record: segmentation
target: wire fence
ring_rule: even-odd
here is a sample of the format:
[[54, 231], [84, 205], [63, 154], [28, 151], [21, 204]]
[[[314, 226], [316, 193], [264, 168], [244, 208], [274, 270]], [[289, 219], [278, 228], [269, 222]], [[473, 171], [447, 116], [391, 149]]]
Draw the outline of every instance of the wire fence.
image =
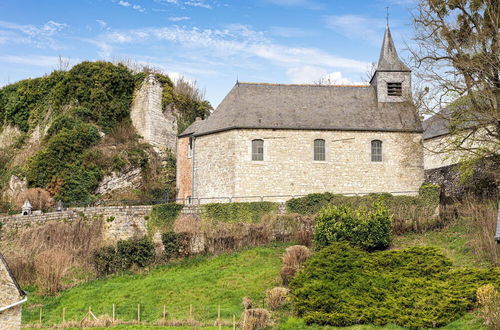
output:
[[[230, 307], [218, 305], [210, 306], [202, 306], [191, 304], [185, 306], [155, 305], [143, 303], [126, 303], [122, 302], [118, 304], [99, 304], [95, 307], [91, 306], [85, 307], [62, 307], [51, 310], [36, 306], [23, 309], [24, 328], [33, 328], [48, 327], [65, 328], [97, 326], [111, 327], [118, 325], [144, 325], [170, 327], [186, 326], [195, 327], [209, 327], [223, 329], [239, 329], [243, 324], [241, 307]], [[264, 302], [261, 307], [265, 307]]]

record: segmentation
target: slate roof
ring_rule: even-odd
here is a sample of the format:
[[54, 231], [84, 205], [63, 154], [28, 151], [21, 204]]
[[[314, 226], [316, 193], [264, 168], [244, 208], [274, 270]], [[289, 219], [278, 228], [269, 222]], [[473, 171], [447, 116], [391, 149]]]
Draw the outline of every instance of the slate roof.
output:
[[442, 111], [423, 121], [423, 130], [424, 128], [423, 138], [424, 140], [446, 135], [450, 132], [448, 127], [449, 123], [449, 110], [446, 108], [442, 110]]
[[377, 103], [375, 87], [371, 86], [294, 85], [255, 83], [237, 83], [213, 113], [205, 120], [194, 123], [179, 136], [193, 135], [198, 136], [233, 129], [292, 129], [325, 130], [378, 131], [391, 131], [422, 132], [421, 122], [414, 107], [407, 102], [395, 103]]
[[380, 55], [379, 60], [376, 71], [390, 71], [407, 72], [412, 71], [402, 62], [397, 54], [397, 51], [393, 41], [391, 33], [388, 24], [386, 28]]

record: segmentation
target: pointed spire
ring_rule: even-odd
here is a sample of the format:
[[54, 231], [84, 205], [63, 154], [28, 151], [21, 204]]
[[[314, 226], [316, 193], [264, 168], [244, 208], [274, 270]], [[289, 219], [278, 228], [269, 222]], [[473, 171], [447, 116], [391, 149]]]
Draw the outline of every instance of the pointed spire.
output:
[[410, 71], [410, 69], [399, 59], [391, 34], [388, 23], [387, 25], [384, 36], [383, 42], [377, 67], [376, 71]]

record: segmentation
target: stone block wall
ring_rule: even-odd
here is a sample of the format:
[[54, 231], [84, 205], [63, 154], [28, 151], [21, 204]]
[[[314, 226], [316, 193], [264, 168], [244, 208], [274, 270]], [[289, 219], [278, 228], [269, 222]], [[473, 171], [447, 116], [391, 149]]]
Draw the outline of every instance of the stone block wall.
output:
[[175, 152], [176, 148], [177, 134], [177, 120], [175, 115], [171, 109], [163, 112], [162, 105], [162, 94], [163, 88], [161, 84], [157, 79], [154, 74], [150, 74], [144, 81], [140, 90], [135, 94], [131, 109], [131, 117], [132, 123], [139, 135], [143, 137], [145, 141], [158, 148], [167, 148]]
[[[241, 129], [197, 137], [195, 153], [195, 188], [194, 197], [212, 197], [298, 195], [304, 195], [315, 192], [327, 192], [348, 194], [355, 193], [359, 194], [378, 192], [401, 192], [409, 194], [416, 194], [424, 178], [422, 137], [420, 133], [384, 132], [315, 131], [303, 130], [245, 130]], [[253, 139], [264, 139], [264, 161], [251, 161], [251, 143]], [[324, 139], [326, 146], [326, 161], [313, 161], [313, 145], [315, 139]], [[371, 162], [371, 140], [379, 140], [383, 142], [383, 162]]]
[[83, 217], [88, 218], [98, 218], [104, 220], [103, 239], [105, 242], [112, 243], [122, 239], [137, 238], [143, 237], [147, 231], [147, 223], [145, 216], [150, 213], [152, 206], [115, 206], [111, 207], [89, 207], [73, 208], [60, 212], [54, 212], [38, 215], [32, 215], [28, 216], [18, 215], [0, 217], [1, 228], [0, 235], [7, 234], [18, 229], [40, 225], [54, 221], [75, 221]]
[[[377, 100], [382, 103], [387, 102], [404, 102], [411, 99], [411, 72], [391, 72], [377, 71], [374, 80], [376, 86], [377, 94]], [[402, 96], [389, 96], [387, 92], [387, 83], [391, 82], [400, 82], [402, 85]]]

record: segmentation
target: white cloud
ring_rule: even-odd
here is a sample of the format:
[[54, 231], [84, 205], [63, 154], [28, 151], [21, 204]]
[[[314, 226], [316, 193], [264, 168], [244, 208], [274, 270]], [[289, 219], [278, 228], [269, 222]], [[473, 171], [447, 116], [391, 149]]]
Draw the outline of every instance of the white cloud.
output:
[[22, 25], [5, 21], [0, 21], [0, 42], [7, 43], [9, 42], [14, 43], [21, 43], [34, 45], [35, 47], [42, 48], [50, 48], [57, 49], [61, 48], [56, 41], [55, 37], [61, 32], [69, 27], [69, 25], [49, 20], [48, 22], [40, 26], [30, 25]]
[[124, 7], [129, 7], [140, 12], [145, 12], [145, 8], [139, 5], [133, 4], [127, 1], [120, 0], [118, 3], [120, 5]]
[[255, 31], [246, 26], [237, 24], [229, 26], [224, 30], [212, 29], [187, 28], [183, 27], [148, 28], [115, 32], [101, 36], [101, 40], [107, 44], [120, 43], [140, 43], [148, 40], [167, 41], [180, 45], [181, 47], [200, 50], [200, 56], [213, 57], [222, 62], [226, 59], [234, 56], [240, 63], [244, 58], [253, 57], [267, 60], [288, 68], [300, 66], [316, 66], [330, 68], [341, 68], [356, 72], [365, 72], [369, 64], [364, 62], [336, 56], [315, 48], [297, 47], [291, 47], [275, 43], [267, 39], [262, 32]]
[[207, 4], [203, 1], [194, 1], [190, 0], [192, 1], [185, 1], [183, 4], [187, 6], [198, 7], [209, 9], [213, 8], [210, 6], [212, 5]]
[[363, 85], [367, 83], [360, 83], [351, 81], [347, 78], [343, 77], [341, 72], [328, 72], [325, 68], [314, 66], [301, 66], [299, 67], [294, 67], [287, 70], [287, 75], [291, 83], [298, 84], [312, 84], [335, 85]]
[[327, 27], [336, 32], [353, 39], [363, 39], [375, 44], [381, 43], [382, 36], [380, 32], [386, 25], [386, 21], [383, 19], [375, 19], [357, 15], [341, 15], [337, 16], [327, 16], [325, 20]]
[[27, 65], [31, 66], [50, 67], [57, 70], [60, 60], [67, 61], [69, 62], [70, 67], [81, 61], [78, 59], [71, 59], [61, 58], [57, 56], [26, 55], [20, 56], [14, 55], [2, 55], [0, 58], [0, 62]]
[[103, 20], [97, 19], [96, 21], [99, 25], [100, 27], [104, 29], [105, 28], [107, 28], [107, 22]]
[[177, 22], [186, 20], [190, 20], [192, 18], [185, 16], [175, 16], [173, 17], [169, 17], [168, 20], [173, 22]]

